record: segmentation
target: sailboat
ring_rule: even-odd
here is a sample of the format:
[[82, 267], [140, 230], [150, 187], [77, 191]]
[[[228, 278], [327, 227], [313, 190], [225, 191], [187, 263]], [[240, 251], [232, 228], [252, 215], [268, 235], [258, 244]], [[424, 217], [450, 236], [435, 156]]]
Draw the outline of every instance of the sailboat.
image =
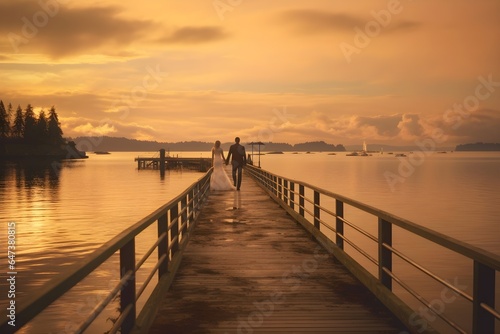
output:
[[361, 151], [349, 153], [350, 154], [346, 154], [346, 156], [371, 156], [371, 154], [369, 154], [367, 148], [366, 141], [363, 141], [363, 149]]

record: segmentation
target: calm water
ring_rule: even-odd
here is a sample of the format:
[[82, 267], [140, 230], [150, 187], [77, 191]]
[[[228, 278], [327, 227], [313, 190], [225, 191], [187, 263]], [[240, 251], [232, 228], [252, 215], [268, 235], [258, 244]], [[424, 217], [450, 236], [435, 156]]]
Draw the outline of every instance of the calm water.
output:
[[[375, 154], [369, 157], [349, 157], [342, 153], [330, 156], [326, 153], [267, 155], [261, 157], [261, 167], [276, 174], [303, 181], [376, 207], [437, 231], [485, 249], [500, 255], [500, 152], [450, 152], [445, 154], [435, 153], [422, 160], [415, 159], [413, 165], [406, 160], [389, 154]], [[414, 166], [413, 173], [408, 166]]]
[[[68, 266], [78, 261], [126, 228], [144, 217], [177, 195], [200, 177], [201, 173], [190, 171], [167, 171], [163, 180], [158, 171], [146, 170], [138, 171], [134, 158], [140, 153], [113, 153], [109, 155], [90, 155], [89, 159], [63, 162], [61, 168], [54, 169], [49, 162], [45, 164], [0, 164], [0, 215], [1, 219], [0, 244], [5, 245], [7, 241], [7, 222], [16, 222], [16, 259], [17, 263], [16, 300], [19, 301]], [[113, 277], [118, 275], [118, 259], [115, 255], [94, 274], [76, 287], [74, 292], [64, 297], [62, 301], [51, 307], [40, 316], [43, 320], [23, 329], [21, 333], [72, 333], [75, 325], [85, 318], [99, 301], [107, 294], [106, 290], [118, 283]], [[103, 332], [111, 327], [111, 320], [104, 316], [89, 332]], [[7, 297], [3, 278], [0, 282], [0, 309], [4, 309]], [[0, 253], [0, 271], [2, 278], [7, 270], [6, 249]], [[155, 232], [155, 228], [145, 232], [143, 238], [153, 240]], [[139, 253], [146, 251], [146, 242], [138, 242], [137, 249]], [[116, 302], [107, 311], [108, 316], [115, 313]], [[155, 153], [142, 153], [141, 156], [151, 156]]]
[[[169, 171], [162, 180], [157, 171], [138, 171], [133, 159], [139, 153], [113, 153], [109, 155], [91, 155], [87, 160], [64, 162], [59, 173], [49, 166], [19, 165], [0, 165], [0, 245], [6, 245], [7, 222], [16, 221], [17, 243], [17, 291], [16, 300], [20, 300], [69, 265], [78, 261], [114, 236], [175, 196], [200, 177], [200, 173], [188, 171]], [[261, 167], [280, 175], [303, 181], [358, 200], [494, 253], [500, 255], [500, 205], [500, 153], [454, 153], [434, 154], [418, 160], [414, 156], [411, 164], [388, 154], [365, 157], [346, 157], [344, 152], [332, 156], [326, 153], [267, 155], [261, 156]], [[117, 260], [114, 256], [94, 274], [76, 287], [72, 293], [42, 314], [44, 320], [23, 329], [24, 333], [58, 333], [71, 332], [75, 323], [86, 315], [116, 281], [112, 277], [117, 271]], [[466, 287], [466, 291], [472, 294], [470, 280], [471, 264], [441, 249], [437, 250], [427, 243], [395, 230], [395, 245], [406, 247], [409, 254], [450, 281]], [[431, 292], [441, 288], [406, 269], [399, 273], [413, 284]], [[111, 319], [116, 312], [113, 305], [90, 332], [103, 332], [111, 327]], [[375, 233], [377, 223], [360, 212], [346, 212], [368, 230]], [[444, 305], [447, 309], [466, 314], [469, 306], [458, 301]], [[0, 254], [0, 274], [7, 271], [6, 254], [3, 250]], [[5, 283], [1, 280], [0, 310], [6, 302]], [[180, 154], [186, 156], [209, 156], [209, 152]], [[145, 232], [144, 239], [153, 238], [155, 231]], [[356, 235], [352, 235], [353, 239], [368, 244]], [[463, 325], [467, 327], [469, 322], [464, 315]], [[369, 252], [375, 252], [372, 246], [367, 245]], [[146, 250], [138, 246], [138, 253]], [[386, 175], [391, 175], [392, 186]], [[347, 250], [358, 259], [354, 252]]]
[[[261, 156], [261, 167], [276, 174], [303, 181], [387, 211], [418, 224], [499, 255], [500, 251], [500, 152], [450, 152], [432, 154], [421, 159], [417, 153], [406, 158], [399, 158], [389, 154], [374, 154], [368, 157], [350, 157], [341, 152], [332, 156], [325, 153], [269, 155]], [[441, 277], [472, 295], [472, 262], [447, 250], [432, 244], [395, 227], [393, 231], [393, 246]], [[441, 312], [454, 314], [453, 320], [466, 330], [471, 331], [471, 303], [456, 296], [394, 256], [393, 269], [411, 288], [416, 290]], [[375, 217], [346, 208], [345, 217], [372, 234], [377, 236], [377, 221]], [[345, 234], [371, 255], [377, 258], [377, 247], [365, 237], [346, 228]], [[347, 252], [366, 267], [373, 275], [378, 276], [378, 268], [347, 245]], [[395, 283], [393, 288], [399, 296], [416, 309], [420, 309], [422, 305], [417, 302]], [[427, 315], [430, 325], [446, 333], [454, 333], [433, 315]], [[496, 305], [500, 304], [500, 289], [496, 288]], [[500, 286], [500, 275], [496, 275], [496, 285]], [[497, 320], [497, 333], [500, 333], [500, 325]]]

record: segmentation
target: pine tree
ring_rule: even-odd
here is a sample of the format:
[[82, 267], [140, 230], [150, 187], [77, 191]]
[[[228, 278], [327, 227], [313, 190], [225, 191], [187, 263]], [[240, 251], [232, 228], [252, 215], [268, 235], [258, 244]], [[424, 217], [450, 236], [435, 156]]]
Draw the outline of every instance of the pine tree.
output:
[[10, 103], [8, 104], [8, 108], [7, 112], [9, 121], [9, 123], [13, 114], [13, 108], [12, 103]]
[[9, 116], [5, 108], [4, 104], [2, 100], [0, 100], [0, 140], [5, 140], [9, 135], [10, 131], [10, 127]]
[[37, 129], [37, 119], [35, 118], [35, 114], [31, 105], [32, 104], [28, 104], [25, 110], [24, 119], [24, 139], [29, 143], [33, 143], [36, 141]]
[[48, 134], [49, 142], [53, 144], [60, 144], [64, 142], [64, 140], [62, 136], [63, 135], [63, 131], [61, 130], [60, 125], [56, 111], [54, 106], [53, 105], [49, 112], [48, 129]]
[[24, 137], [24, 132], [25, 126], [23, 114], [20, 104], [17, 108], [13, 126], [12, 129], [12, 134], [15, 138], [20, 139]]
[[36, 138], [37, 142], [47, 142], [48, 140], [48, 124], [47, 119], [45, 113], [46, 112], [42, 109], [39, 114], [36, 126]]

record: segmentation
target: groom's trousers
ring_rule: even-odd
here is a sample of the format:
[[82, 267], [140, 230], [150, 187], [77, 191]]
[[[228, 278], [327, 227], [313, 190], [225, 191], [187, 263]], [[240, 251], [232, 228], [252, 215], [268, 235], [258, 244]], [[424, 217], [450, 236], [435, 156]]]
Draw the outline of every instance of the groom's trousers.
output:
[[232, 163], [232, 176], [234, 184], [238, 191], [240, 189], [242, 178], [242, 170], [243, 166], [242, 164], [238, 162], [233, 160]]

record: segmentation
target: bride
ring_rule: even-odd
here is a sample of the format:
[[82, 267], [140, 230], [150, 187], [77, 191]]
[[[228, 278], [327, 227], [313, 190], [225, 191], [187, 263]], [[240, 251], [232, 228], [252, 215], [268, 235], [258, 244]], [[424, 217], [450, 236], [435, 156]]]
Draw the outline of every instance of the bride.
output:
[[225, 162], [224, 154], [222, 149], [220, 146], [221, 144], [219, 140], [217, 140], [214, 145], [212, 149], [212, 160], [213, 172], [211, 176], [210, 183], [210, 188], [213, 190], [235, 190], [235, 188], [232, 184], [223, 167]]

